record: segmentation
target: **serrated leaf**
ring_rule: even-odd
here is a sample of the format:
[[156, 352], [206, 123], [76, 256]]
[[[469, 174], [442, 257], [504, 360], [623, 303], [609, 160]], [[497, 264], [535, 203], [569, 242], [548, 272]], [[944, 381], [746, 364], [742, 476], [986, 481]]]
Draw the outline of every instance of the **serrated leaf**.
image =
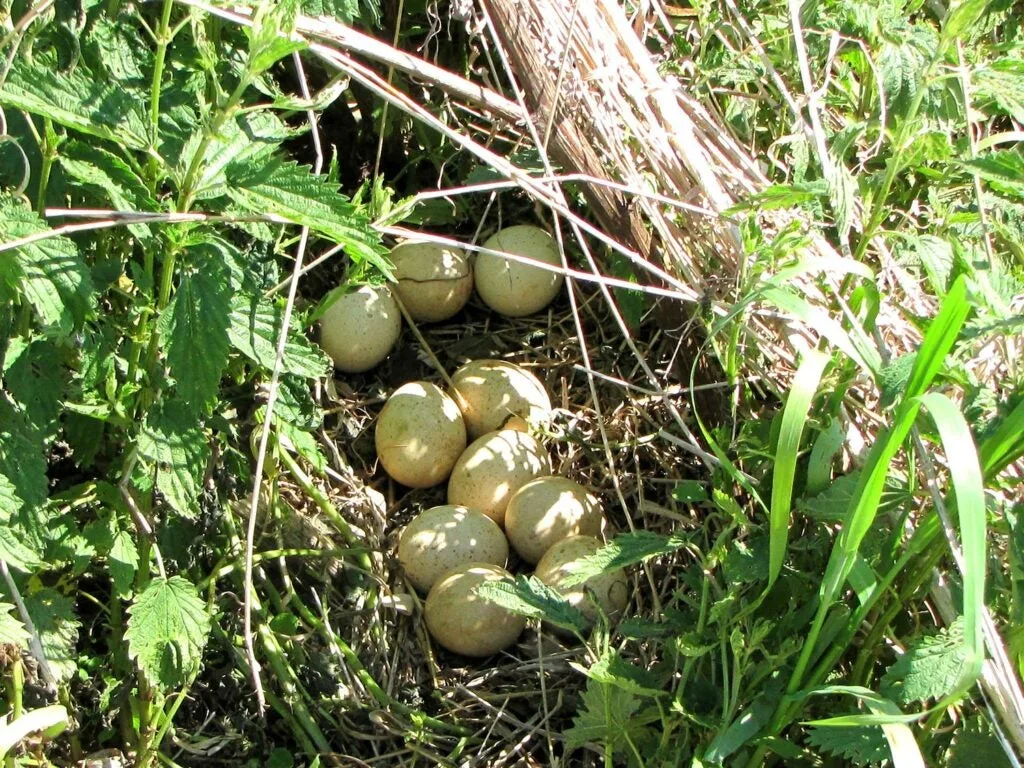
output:
[[69, 679], [77, 670], [76, 647], [80, 623], [75, 615], [73, 601], [51, 588], [45, 588], [36, 593], [24, 597], [26, 609], [40, 638], [43, 651], [50, 668], [58, 682]]
[[37, 339], [28, 344], [21, 344], [8, 350], [7, 367], [4, 373], [7, 389], [23, 410], [28, 423], [42, 437], [42, 442], [49, 443], [58, 431], [61, 400], [68, 375], [67, 371], [61, 363], [59, 352], [51, 340]]
[[168, 579], [157, 578], [152, 581], [128, 610], [129, 616], [125, 638], [128, 643], [129, 658], [134, 659], [150, 683], [164, 690], [180, 687], [199, 671], [202, 655], [210, 628], [210, 618], [192, 583], [179, 575]]
[[987, 768], [1010, 768], [1011, 764], [1002, 746], [991, 725], [978, 714], [964, 722], [954, 735], [951, 747], [945, 763], [946, 768], [976, 768], [980, 766]]
[[307, 45], [306, 41], [292, 37], [299, 8], [299, 0], [275, 0], [271, 2], [262, 2], [258, 4], [251, 25], [242, 27], [249, 41], [249, 61], [247, 65], [251, 73], [258, 74], [270, 69], [276, 62], [294, 52], [304, 49]]
[[[201, 166], [201, 171], [195, 184], [197, 199], [210, 199], [227, 194], [228, 184], [226, 169], [233, 164], [237, 167], [260, 164], [272, 160], [274, 151], [281, 143], [292, 135], [287, 126], [273, 113], [265, 111], [241, 115], [226, 122], [217, 135], [207, 143]], [[180, 156], [178, 175], [183, 179], [193, 156], [204, 141], [204, 133], [197, 132], [192, 134]]]
[[928, 56], [920, 47], [907, 38], [884, 42], [878, 57], [878, 63], [882, 76], [882, 82], [888, 107], [895, 115], [905, 115], [919, 90], [924, 86], [921, 80], [928, 63]]
[[883, 408], [889, 408], [896, 402], [903, 393], [910, 378], [916, 359], [916, 352], [911, 352], [890, 360], [879, 372], [879, 386], [881, 391], [880, 404]]
[[198, 513], [198, 499], [209, 453], [209, 447], [205, 436], [191, 410], [180, 401], [170, 401], [148, 415], [140, 432], [137, 444], [140, 456], [152, 462], [157, 470], [156, 485], [173, 509], [186, 518], [195, 518]]
[[188, 271], [181, 275], [179, 286], [172, 300], [160, 315], [157, 326], [165, 345], [168, 365], [175, 384], [177, 396], [196, 413], [208, 413], [216, 399], [221, 378], [227, 363], [229, 346], [228, 335], [231, 313], [231, 285], [227, 271], [222, 264], [208, 261], [198, 269]]
[[606, 650], [599, 660], [588, 668], [575, 665], [588, 677], [605, 684], [614, 686], [638, 696], [658, 697], [667, 693], [662, 687], [662, 682], [653, 674], [627, 661], [614, 651]]
[[26, 645], [29, 638], [29, 634], [20, 620], [14, 616], [15, 605], [0, 602], [0, 645], [7, 644], [22, 647]]
[[569, 587], [578, 585], [597, 575], [614, 572], [656, 556], [668, 554], [686, 545], [686, 541], [680, 536], [665, 537], [648, 531], [640, 530], [620, 535], [599, 550], [576, 561], [571, 570], [562, 582], [562, 586]]
[[[66, 334], [83, 321], [93, 301], [92, 281], [87, 269], [80, 259], [75, 244], [68, 238], [52, 235], [15, 248], [0, 251], [0, 284], [5, 282], [12, 291], [22, 293], [33, 307], [42, 325], [47, 328], [53, 327]], [[0, 195], [0, 243], [4, 244], [49, 232], [50, 228], [33, 211], [6, 195]]]
[[259, 164], [233, 163], [226, 170], [228, 183], [227, 194], [239, 205], [251, 212], [259, 214], [273, 213], [299, 225], [305, 226], [342, 245], [354, 261], [370, 263], [386, 275], [391, 276], [391, 267], [384, 258], [378, 236], [371, 227], [368, 219], [361, 213], [325, 177], [313, 175], [308, 167], [274, 156]]
[[[269, 371], [273, 369], [276, 356], [276, 349], [284, 312], [275, 304], [258, 296], [236, 295], [233, 299], [228, 334], [232, 347]], [[306, 378], [317, 378], [327, 375], [331, 368], [330, 362], [324, 353], [303, 337], [292, 334], [285, 345], [282, 371]]]
[[146, 123], [143, 110], [146, 99], [120, 85], [112, 85], [81, 66], [70, 72], [60, 72], [54, 67], [31, 61], [24, 57], [18, 57], [14, 66], [0, 88], [0, 104], [48, 118], [62, 126], [137, 150], [144, 150], [148, 144]]
[[769, 571], [769, 542], [766, 536], [758, 536], [747, 541], [737, 539], [733, 541], [723, 562], [724, 573], [728, 582], [736, 584], [747, 584], [767, 580]]
[[944, 295], [948, 286], [954, 260], [953, 248], [949, 241], [932, 235], [922, 235], [912, 238], [911, 245], [927, 275], [933, 291], [940, 296]]
[[476, 590], [476, 594], [483, 598], [519, 615], [544, 620], [559, 627], [581, 633], [587, 629], [588, 623], [581, 612], [569, 603], [556, 591], [542, 582], [535, 576], [518, 575], [513, 581], [488, 581], [481, 584]]
[[992, 62], [972, 72], [972, 83], [976, 95], [982, 102], [988, 100], [995, 104], [998, 109], [1018, 122], [1024, 122], [1024, 59], [1006, 57]]
[[138, 551], [133, 537], [129, 532], [122, 530], [115, 535], [108, 554], [108, 565], [115, 591], [118, 597], [125, 598], [130, 596], [139, 563]]
[[934, 635], [923, 637], [912, 645], [886, 672], [881, 683], [881, 694], [901, 705], [941, 698], [953, 691], [961, 680], [965, 667], [971, 663], [970, 652], [964, 641], [962, 621], [958, 621]]
[[588, 682], [572, 725], [563, 733], [566, 749], [571, 750], [589, 743], [602, 744], [613, 751], [628, 750], [630, 742], [637, 747], [647, 741], [652, 734], [648, 724], [658, 717], [656, 713], [640, 716], [639, 711], [644, 700], [627, 690], [590, 678]]
[[707, 491], [702, 483], [694, 480], [679, 481], [673, 488], [672, 493], [673, 499], [682, 503], [696, 503], [705, 502], [709, 499]]
[[857, 766], [876, 765], [888, 759], [890, 755], [888, 743], [880, 726], [825, 727], [813, 726], [808, 729], [807, 741], [810, 747], [823, 756], [829, 756], [844, 759]]
[[965, 40], [969, 37], [969, 33], [978, 23], [987, 9], [990, 0], [955, 0], [949, 7], [942, 26], [942, 45], [949, 45], [958, 40]]
[[301, 8], [303, 13], [309, 16], [318, 17], [323, 16], [332, 18], [344, 24], [349, 24], [359, 17], [359, 3], [355, 0], [301, 0]]
[[996, 189], [1019, 197], [1024, 194], [1024, 153], [1017, 149], [991, 151], [978, 157], [969, 159], [961, 162], [964, 167], [977, 174], [982, 179], [988, 182]]
[[[149, 212], [158, 210], [158, 206], [143, 181], [124, 160], [100, 147], [72, 140], [62, 147], [59, 157], [61, 164], [68, 176], [94, 192], [99, 192], [115, 210]], [[150, 228], [143, 224], [128, 224], [127, 228], [136, 238], [145, 239], [151, 236]]]
[[0, 475], [6, 478], [20, 504], [11, 514], [28, 514], [46, 503], [48, 484], [46, 472], [47, 466], [39, 443], [22, 417], [0, 395]]

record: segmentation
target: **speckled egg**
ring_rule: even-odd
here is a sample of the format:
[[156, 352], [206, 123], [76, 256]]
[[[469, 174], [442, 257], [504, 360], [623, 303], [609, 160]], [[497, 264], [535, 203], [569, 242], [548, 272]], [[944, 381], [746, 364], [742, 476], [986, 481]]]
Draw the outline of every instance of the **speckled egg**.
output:
[[364, 285], [337, 298], [324, 312], [320, 321], [320, 344], [340, 371], [350, 373], [364, 372], [374, 367], [384, 360], [395, 345], [401, 330], [401, 313], [387, 286], [374, 286]]
[[505, 569], [492, 564], [474, 563], [457, 567], [447, 572], [436, 581], [426, 599], [424, 613], [427, 629], [438, 643], [449, 650], [469, 657], [486, 657], [505, 649], [514, 644], [525, 627], [526, 620], [475, 594], [477, 587], [482, 583], [512, 578]]
[[475, 439], [484, 434], [501, 428], [516, 417], [530, 425], [538, 426], [547, 424], [550, 420], [552, 407], [550, 399], [543, 385], [538, 378], [522, 367], [506, 361], [485, 359], [471, 361], [458, 368], [452, 376], [451, 394], [463, 413], [469, 439]]
[[595, 576], [587, 580], [584, 584], [563, 588], [562, 585], [569, 575], [574, 562], [595, 552], [603, 546], [601, 541], [591, 536], [572, 536], [556, 543], [550, 547], [537, 564], [535, 574], [539, 580], [556, 589], [591, 622], [596, 621], [597, 611], [585, 594], [585, 588], [592, 592], [603, 612], [611, 619], [617, 618], [626, 608], [629, 596], [628, 580], [625, 573], [621, 571]]
[[[481, 298], [490, 308], [506, 316], [519, 317], [535, 313], [546, 307], [554, 298], [562, 287], [564, 280], [562, 273], [490, 253], [480, 252], [476, 258], [474, 270], [476, 287]], [[500, 230], [484, 242], [483, 248], [512, 254], [558, 267], [562, 266], [557, 244], [547, 231], [533, 225], [517, 225]]]
[[455, 402], [433, 383], [419, 381], [408, 383], [398, 388], [387, 401], [378, 418], [375, 430], [375, 443], [379, 460], [389, 475], [401, 484], [414, 488], [427, 488], [438, 484], [447, 478], [466, 446], [467, 440], [462, 416]]
[[505, 515], [505, 533], [518, 555], [531, 564], [537, 563], [548, 549], [559, 541], [574, 535], [600, 536], [602, 530], [603, 516], [601, 507], [596, 497], [580, 484], [564, 477], [548, 476], [531, 481], [516, 491], [510, 498]]
[[452, 568], [474, 562], [505, 566], [508, 558], [508, 543], [499, 526], [490, 518], [482, 513], [463, 506], [443, 505], [424, 510], [404, 528], [398, 543], [398, 557], [409, 580], [420, 591], [426, 593], [441, 575]]
[[394, 275], [397, 282], [395, 292], [411, 317], [418, 322], [437, 322], [449, 319], [465, 305], [473, 291], [473, 270], [466, 253], [460, 249], [434, 243], [407, 242], [396, 246], [389, 255], [394, 267]]
[[505, 429], [486, 434], [473, 441], [459, 458], [449, 477], [447, 499], [449, 504], [463, 505], [481, 511], [500, 525], [504, 524], [505, 509], [512, 494], [521, 487], [532, 480], [551, 473], [550, 458], [541, 444], [529, 434], [516, 430]]

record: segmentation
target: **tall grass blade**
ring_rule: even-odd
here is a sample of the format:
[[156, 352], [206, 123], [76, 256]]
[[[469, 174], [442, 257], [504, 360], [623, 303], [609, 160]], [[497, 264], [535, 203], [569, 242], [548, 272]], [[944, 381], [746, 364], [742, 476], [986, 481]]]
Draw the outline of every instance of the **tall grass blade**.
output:
[[788, 542], [793, 486], [799, 449], [811, 404], [818, 389], [824, 369], [830, 359], [830, 355], [814, 350], [807, 352], [796, 373], [783, 413], [774, 466], [770, 516], [769, 561], [768, 589], [772, 586], [781, 571]]
[[963, 556], [963, 598], [964, 634], [978, 664], [984, 657], [984, 643], [983, 622], [986, 565], [986, 514], [983, 477], [977, 451], [969, 427], [957, 406], [945, 395], [933, 392], [921, 396], [920, 401], [932, 417], [941, 438], [956, 499]]

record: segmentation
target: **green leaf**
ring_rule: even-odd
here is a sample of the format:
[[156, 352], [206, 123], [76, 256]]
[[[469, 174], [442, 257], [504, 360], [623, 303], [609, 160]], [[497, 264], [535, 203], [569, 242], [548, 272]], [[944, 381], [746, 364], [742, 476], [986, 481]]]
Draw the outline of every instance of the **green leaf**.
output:
[[5, 283], [11, 291], [23, 294], [34, 309], [42, 325], [47, 328], [53, 327], [66, 334], [83, 321], [93, 302], [93, 289], [91, 279], [87, 269], [80, 259], [75, 244], [68, 238], [53, 235], [48, 226], [33, 211], [6, 195], [0, 194], [0, 243], [5, 244], [35, 235], [44, 236], [20, 247], [0, 249], [0, 294]]
[[1022, 399], [1011, 412], [1001, 419], [996, 427], [985, 439], [980, 448], [980, 457], [986, 479], [992, 479], [1004, 469], [1024, 455], [1024, 399]]
[[186, 518], [195, 518], [198, 513], [198, 499], [209, 453], [209, 447], [205, 436], [190, 408], [178, 401], [170, 401], [148, 415], [138, 438], [139, 455], [153, 463], [157, 471], [156, 485], [173, 509]]
[[8, 644], [24, 648], [29, 638], [29, 634], [20, 620], [14, 616], [15, 606], [11, 604], [0, 602], [0, 645]]
[[1024, 154], [1017, 148], [1007, 150], [994, 150], [978, 157], [962, 161], [961, 165], [992, 185], [996, 189], [1019, 197], [1024, 194]]
[[[267, 370], [273, 370], [276, 355], [276, 349], [284, 311], [278, 306], [258, 296], [236, 295], [233, 299], [228, 333], [230, 342], [234, 348]], [[304, 337], [292, 334], [285, 345], [282, 371], [306, 378], [318, 378], [327, 375], [331, 369], [331, 363], [322, 351], [308, 342]]]
[[[58, 703], [24, 712], [10, 721], [7, 717], [0, 721], [0, 758], [6, 757], [10, 751], [26, 738], [35, 734], [40, 734], [48, 738], [54, 738], [66, 729], [70, 721], [66, 708]], [[16, 764], [17, 760], [12, 760], [11, 764]]]
[[301, 0], [301, 6], [302, 12], [307, 15], [315, 17], [326, 16], [334, 19], [344, 24], [350, 24], [359, 17], [359, 3], [355, 0]]
[[980, 715], [974, 715], [963, 722], [962, 727], [955, 732], [949, 753], [943, 764], [946, 768], [977, 768], [982, 765], [986, 768], [1010, 768], [1011, 764], [1002, 746], [991, 725]]
[[108, 567], [117, 597], [126, 598], [131, 595], [134, 581], [139, 564], [139, 557], [133, 536], [128, 531], [122, 530], [115, 535], [108, 554]]
[[800, 446], [812, 403], [819, 386], [823, 372], [830, 359], [829, 355], [810, 349], [804, 356], [793, 379], [783, 412], [774, 465], [770, 514], [770, 530], [768, 588], [773, 585], [782, 569], [788, 543], [793, 485]]
[[997, 110], [1009, 116], [1019, 123], [1024, 122], [1024, 59], [1008, 57], [990, 62], [972, 72], [972, 83], [976, 97], [983, 103], [987, 100], [996, 106]]
[[592, 554], [577, 560], [572, 570], [561, 583], [566, 588], [582, 584], [594, 576], [606, 573], [613, 573], [626, 567], [646, 560], [653, 557], [670, 553], [684, 546], [687, 542], [680, 535], [667, 537], [643, 530], [618, 535], [605, 546]]
[[121, 85], [112, 85], [80, 66], [70, 72], [58, 72], [54, 66], [33, 62], [25, 57], [17, 57], [15, 65], [0, 88], [0, 104], [47, 118], [62, 126], [136, 150], [144, 150], [148, 144], [146, 121], [143, 109], [148, 100]]
[[[70, 141], [61, 148], [59, 160], [68, 176], [94, 192], [99, 192], [115, 210], [128, 211], [152, 212], [160, 209], [142, 180], [124, 160], [100, 147], [77, 141]], [[126, 227], [136, 238], [143, 239], [151, 237], [150, 227], [143, 224], [130, 224]]]
[[569, 603], [555, 590], [543, 583], [535, 576], [517, 575], [513, 581], [489, 581], [482, 583], [475, 592], [481, 597], [519, 615], [541, 619], [562, 628], [582, 634], [588, 628], [588, 623], [580, 611]]
[[817, 494], [826, 488], [831, 482], [833, 465], [836, 457], [842, 449], [846, 439], [839, 418], [833, 418], [828, 422], [828, 426], [820, 432], [815, 440], [808, 460], [807, 475], [805, 487], [809, 495]]
[[607, 649], [598, 660], [588, 668], [573, 663], [573, 666], [590, 678], [605, 684], [614, 686], [638, 696], [658, 697], [667, 694], [657, 676], [627, 661], [614, 651]]
[[249, 72], [255, 75], [270, 69], [276, 62], [294, 52], [304, 49], [307, 45], [304, 40], [293, 39], [296, 17], [299, 10], [299, 0], [264, 0], [258, 4], [251, 25], [242, 27], [249, 41], [249, 61], [247, 65]]
[[165, 345], [168, 365], [175, 384], [177, 395], [197, 413], [208, 412], [216, 400], [221, 377], [227, 364], [229, 344], [228, 333], [231, 316], [231, 285], [227, 269], [221, 264], [208, 261], [197, 269], [190, 270], [181, 275], [178, 288], [172, 300], [160, 315], [157, 326]]
[[707, 491], [702, 483], [694, 480], [679, 481], [673, 488], [672, 497], [677, 501], [683, 503], [696, 503], [705, 502], [709, 500]]
[[345, 247], [347, 253], [357, 262], [371, 263], [387, 276], [391, 275], [390, 266], [384, 258], [378, 235], [372, 229], [368, 220], [325, 177], [313, 175], [308, 167], [275, 156], [262, 163], [232, 163], [226, 170], [228, 182], [227, 192], [234, 201], [248, 211], [260, 214], [273, 213], [299, 225], [305, 226]]
[[890, 360], [882, 369], [879, 374], [880, 406], [884, 409], [890, 408], [903, 393], [910, 378], [916, 359], [916, 352], [911, 352]]
[[970, 36], [969, 34], [981, 19], [988, 7], [989, 0], [955, 0], [950, 5], [942, 26], [941, 46], [945, 47], [959, 40], [965, 40]]
[[737, 714], [727, 728], [711, 742], [705, 754], [706, 759], [712, 763], [719, 764], [753, 739], [770, 720], [780, 697], [780, 692], [777, 688], [767, 690], [756, 697], [749, 707]]
[[20, 526], [16, 524], [17, 516], [21, 513], [23, 505], [12, 482], [0, 473], [0, 558], [13, 568], [28, 572], [43, 564], [42, 554], [36, 550], [31, 540], [22, 533]]
[[77, 669], [76, 648], [80, 624], [75, 615], [73, 601], [51, 588], [45, 588], [36, 593], [24, 597], [26, 609], [39, 636], [44, 654], [51, 670], [59, 683], [72, 677]]
[[726, 578], [730, 583], [741, 584], [754, 583], [767, 580], [769, 573], [769, 539], [765, 536], [759, 536], [746, 541], [737, 539], [732, 542], [723, 562], [724, 571]]
[[957, 621], [951, 627], [942, 629], [935, 635], [923, 637], [914, 643], [886, 672], [881, 682], [882, 695], [902, 705], [941, 699], [956, 689], [970, 660], [970, 651], [964, 640], [962, 621]]
[[16, 338], [9, 347], [4, 375], [8, 391], [15, 399], [23, 411], [28, 423], [42, 438], [42, 442], [49, 444], [58, 431], [62, 397], [69, 374], [61, 362], [60, 352], [52, 341], [39, 338], [26, 345]]
[[924, 86], [921, 79], [928, 65], [928, 55], [920, 46], [908, 39], [885, 41], [878, 55], [878, 65], [881, 71], [883, 86], [888, 108], [892, 113], [901, 116], [906, 114], [919, 90]]
[[930, 285], [935, 294], [940, 297], [944, 296], [948, 285], [954, 262], [954, 254], [952, 245], [949, 240], [932, 235], [912, 235], [907, 243], [909, 249], [920, 262], [927, 276]]
[[864, 766], [880, 764], [889, 757], [889, 749], [883, 730], [878, 726], [850, 726], [848, 727], [812, 727], [808, 729], [808, 745], [820, 755], [843, 759], [856, 766]]
[[659, 715], [638, 712], [644, 700], [623, 688], [589, 678], [572, 726], [564, 732], [566, 750], [571, 750], [589, 743], [603, 744], [609, 751], [631, 753], [630, 742], [638, 748], [654, 735], [648, 725]]
[[150, 583], [128, 610], [129, 616], [125, 638], [128, 643], [128, 654], [137, 664], [150, 683], [165, 691], [182, 686], [199, 671], [203, 652], [211, 624], [211, 619], [193, 584], [181, 576], [174, 576], [168, 579], [156, 578]]

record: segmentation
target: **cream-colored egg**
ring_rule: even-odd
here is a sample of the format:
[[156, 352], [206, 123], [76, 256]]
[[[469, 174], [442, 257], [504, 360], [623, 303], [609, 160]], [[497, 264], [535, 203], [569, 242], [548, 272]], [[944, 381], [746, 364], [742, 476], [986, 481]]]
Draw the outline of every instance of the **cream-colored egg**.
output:
[[551, 472], [550, 458], [542, 445], [529, 434], [515, 430], [498, 430], [484, 435], [472, 442], [458, 460], [449, 477], [447, 499], [449, 504], [462, 505], [481, 511], [503, 526], [506, 505], [512, 494], [528, 482]]
[[390, 352], [398, 339], [401, 329], [401, 313], [387, 286], [374, 286], [364, 285], [339, 297], [326, 310], [320, 319], [320, 343], [325, 352], [330, 356], [338, 370], [349, 373], [364, 372], [378, 365]]
[[599, 536], [602, 530], [603, 514], [597, 498], [578, 483], [564, 477], [548, 476], [529, 482], [513, 494], [506, 509], [504, 525], [509, 542], [526, 562], [534, 564], [557, 542], [573, 535]]
[[410, 382], [398, 388], [390, 397], [379, 415], [375, 430], [375, 443], [379, 460], [390, 476], [400, 483], [413, 488], [427, 488], [438, 484], [447, 478], [466, 446], [467, 440], [461, 413], [453, 400], [434, 384], [427, 382]]
[[[485, 252], [479, 252], [476, 258], [474, 270], [476, 287], [481, 299], [494, 310], [506, 316], [519, 317], [538, 312], [549, 304], [559, 292], [564, 281], [563, 275], [559, 272]], [[513, 254], [558, 267], [562, 266], [557, 244], [547, 231], [531, 225], [518, 225], [499, 230], [482, 245], [487, 249]]]
[[398, 557], [408, 578], [417, 589], [426, 593], [443, 573], [458, 566], [476, 562], [505, 566], [508, 558], [508, 543], [497, 523], [482, 513], [462, 506], [442, 505], [425, 510], [409, 523], [400, 536], [398, 547]]
[[505, 649], [514, 644], [525, 627], [526, 620], [475, 594], [477, 587], [486, 582], [512, 578], [504, 568], [490, 564], [475, 563], [460, 566], [445, 573], [435, 582], [426, 599], [424, 613], [427, 629], [437, 642], [449, 650], [466, 656], [486, 657]]
[[551, 546], [537, 564], [535, 574], [539, 580], [561, 592], [568, 602], [578, 608], [591, 623], [596, 620], [597, 612], [593, 604], [586, 596], [585, 591], [591, 591], [602, 610], [610, 619], [616, 619], [626, 608], [629, 596], [628, 579], [622, 570], [592, 577], [583, 584], [570, 587], [562, 586], [571, 572], [575, 561], [592, 554], [603, 546], [601, 541], [591, 536], [572, 536], [558, 542]]
[[540, 380], [526, 369], [507, 361], [486, 359], [471, 361], [458, 368], [452, 376], [451, 394], [462, 411], [470, 440], [474, 439], [486, 433], [502, 428], [515, 416], [533, 426], [545, 425], [549, 422], [552, 408], [550, 399]]
[[411, 317], [418, 322], [436, 322], [448, 319], [457, 313], [468, 301], [473, 289], [473, 271], [466, 253], [460, 249], [433, 243], [420, 243], [411, 242], [398, 245], [390, 253], [397, 285], [394, 290]]

